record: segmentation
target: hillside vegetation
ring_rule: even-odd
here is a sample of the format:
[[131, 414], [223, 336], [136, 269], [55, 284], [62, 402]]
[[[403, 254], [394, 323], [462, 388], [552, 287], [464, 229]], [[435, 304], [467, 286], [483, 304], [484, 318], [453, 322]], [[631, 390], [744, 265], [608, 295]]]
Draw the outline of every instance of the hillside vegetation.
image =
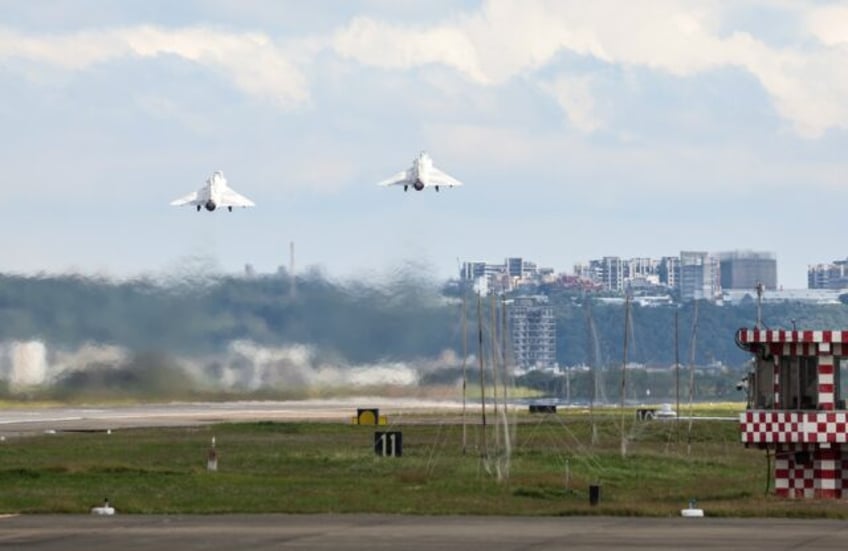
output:
[[[340, 367], [393, 362], [425, 362], [456, 371], [463, 352], [462, 293], [454, 287], [441, 288], [415, 270], [397, 272], [387, 282], [333, 281], [314, 270], [298, 278], [294, 295], [286, 273], [248, 278], [220, 276], [164, 281], [142, 280], [119, 281], [68, 276], [32, 277], [0, 275], [0, 342], [39, 340], [51, 348], [75, 349], [91, 343], [114, 346], [131, 352], [124, 365], [139, 370], [153, 364], [164, 369], [174, 363], [171, 359], [221, 354], [235, 341], [245, 341], [260, 351], [268, 347], [308, 346], [314, 366], [329, 358]], [[734, 334], [739, 327], [755, 326], [756, 305], [723, 306], [702, 302], [698, 304], [697, 328], [694, 332], [695, 306], [633, 307], [628, 361], [652, 367], [668, 367], [674, 363], [674, 316], [678, 311], [679, 357], [684, 366], [719, 362], [738, 371], [750, 357], [734, 343]], [[621, 365], [625, 308], [620, 304], [606, 304], [594, 296], [557, 292], [550, 295], [557, 325], [557, 361], [562, 367], [586, 364], [613, 369]], [[848, 327], [848, 305], [817, 306], [786, 303], [763, 306], [763, 320], [771, 328], [837, 328]], [[476, 354], [476, 307], [474, 295], [467, 293], [469, 354]], [[449, 377], [427, 376], [435, 382], [451, 382]], [[591, 315], [597, 329], [593, 338], [588, 321]], [[723, 388], [736, 380], [727, 376]], [[671, 379], [661, 384], [670, 389]]]
[[[38, 277], [0, 275], [0, 340], [42, 339], [55, 345], [76, 346], [88, 342], [115, 344], [137, 350], [157, 350], [176, 353], [198, 353], [217, 350], [232, 340], [245, 339], [268, 345], [307, 343], [332, 350], [353, 362], [372, 362], [387, 358], [435, 357], [446, 349], [462, 351], [461, 302], [455, 294], [446, 297], [434, 283], [400, 274], [395, 280], [376, 284], [357, 281], [335, 282], [317, 272], [298, 279], [296, 296], [292, 297], [286, 274], [251, 278], [221, 277], [169, 282], [134, 280], [121, 282], [68, 276]], [[557, 321], [557, 359], [561, 366], [591, 362], [593, 343], [588, 330], [586, 301], [592, 301], [591, 310], [597, 329], [600, 364], [620, 362], [624, 325], [624, 308], [620, 305], [604, 305], [589, 297], [561, 294], [550, 297]], [[694, 361], [700, 364], [716, 361], [735, 366], [748, 357], [735, 346], [733, 335], [739, 327], [754, 327], [756, 315], [755, 305], [723, 306], [700, 302]], [[633, 305], [630, 358], [633, 362], [666, 365], [674, 362], [674, 307], [643, 307]], [[763, 321], [771, 328], [792, 328], [793, 321], [802, 328], [848, 328], [848, 305], [813, 306], [796, 303], [763, 306]], [[679, 344], [681, 361], [688, 362], [694, 310], [693, 302], [679, 307]], [[469, 333], [474, 331], [473, 301], [469, 299]]]

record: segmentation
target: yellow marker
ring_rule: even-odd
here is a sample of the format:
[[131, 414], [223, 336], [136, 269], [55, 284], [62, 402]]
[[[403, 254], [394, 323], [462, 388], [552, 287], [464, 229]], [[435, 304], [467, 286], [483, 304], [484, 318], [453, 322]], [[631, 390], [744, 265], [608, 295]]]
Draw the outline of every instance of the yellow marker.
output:
[[361, 411], [360, 410], [358, 417], [360, 425], [377, 425], [378, 415], [375, 410], [366, 409]]

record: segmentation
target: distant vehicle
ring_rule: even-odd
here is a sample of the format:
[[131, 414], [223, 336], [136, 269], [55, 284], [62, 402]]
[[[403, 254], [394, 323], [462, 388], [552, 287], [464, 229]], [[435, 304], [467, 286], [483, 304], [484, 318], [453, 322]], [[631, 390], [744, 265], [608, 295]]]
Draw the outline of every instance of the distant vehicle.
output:
[[234, 207], [253, 207], [256, 203], [236, 192], [229, 187], [222, 171], [216, 170], [207, 180], [205, 185], [197, 191], [171, 202], [171, 206], [181, 206], [190, 205], [195, 206], [198, 212], [203, 208], [210, 212], [215, 210], [219, 207], [225, 207], [231, 212]]
[[656, 413], [656, 418], [660, 419], [665, 418], [677, 418], [677, 412], [673, 408], [671, 404], [662, 404], [660, 409]]
[[677, 418], [677, 413], [673, 408], [671, 404], [662, 404], [660, 408], [652, 407], [640, 407], [636, 409], [636, 415], [638, 420], [666, 419]]
[[460, 181], [447, 174], [434, 166], [433, 161], [426, 152], [421, 152], [418, 157], [414, 159], [411, 167], [395, 175], [390, 178], [378, 183], [379, 186], [403, 186], [404, 191], [408, 191], [411, 186], [415, 191], [420, 191], [427, 187], [434, 187], [437, 192], [443, 187], [455, 187], [463, 185]]

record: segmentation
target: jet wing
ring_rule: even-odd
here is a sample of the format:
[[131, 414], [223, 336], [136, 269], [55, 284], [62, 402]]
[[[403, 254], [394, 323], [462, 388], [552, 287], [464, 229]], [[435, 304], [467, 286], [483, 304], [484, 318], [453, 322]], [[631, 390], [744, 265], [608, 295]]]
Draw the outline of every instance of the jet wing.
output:
[[172, 206], [196, 205], [204, 201], [200, 198], [201, 192], [197, 191], [175, 200], [170, 203], [171, 207]]
[[251, 207], [256, 206], [254, 202], [231, 189], [228, 188], [222, 192], [219, 206], [224, 207]]
[[382, 181], [377, 184], [379, 186], [406, 185], [411, 185], [413, 182], [410, 176], [410, 170], [405, 170], [387, 179]]
[[431, 186], [443, 186], [448, 187], [463, 186], [462, 182], [456, 179], [435, 167], [432, 167], [428, 173], [428, 180], [427, 184]]

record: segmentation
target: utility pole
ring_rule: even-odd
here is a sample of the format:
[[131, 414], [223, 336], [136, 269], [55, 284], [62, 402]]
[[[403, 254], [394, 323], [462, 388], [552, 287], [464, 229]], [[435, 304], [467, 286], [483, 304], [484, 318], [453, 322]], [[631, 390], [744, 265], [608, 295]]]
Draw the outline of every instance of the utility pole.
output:
[[486, 417], [486, 410], [484, 364], [483, 356], [484, 352], [482, 313], [481, 297], [478, 292], [477, 297], [478, 342], [478, 352], [479, 368], [481, 403], [483, 451], [484, 460], [488, 460], [487, 426]]
[[679, 308], [676, 307], [674, 313], [674, 344], [675, 378], [676, 414], [676, 419], [675, 423], [678, 443], [679, 441], [680, 403], [680, 371], [679, 348]]
[[462, 339], [463, 345], [462, 384], [462, 454], [466, 455], [467, 445], [466, 403], [467, 397], [467, 369], [468, 347], [467, 324], [467, 294], [464, 284], [462, 290]]
[[621, 454], [622, 458], [626, 457], [627, 449], [627, 445], [625, 433], [625, 413], [624, 409], [626, 386], [626, 377], [627, 355], [629, 339], [630, 302], [630, 296], [627, 292], [625, 300], [625, 320], [623, 346], [623, 360], [621, 373], [620, 394], [621, 433]]

